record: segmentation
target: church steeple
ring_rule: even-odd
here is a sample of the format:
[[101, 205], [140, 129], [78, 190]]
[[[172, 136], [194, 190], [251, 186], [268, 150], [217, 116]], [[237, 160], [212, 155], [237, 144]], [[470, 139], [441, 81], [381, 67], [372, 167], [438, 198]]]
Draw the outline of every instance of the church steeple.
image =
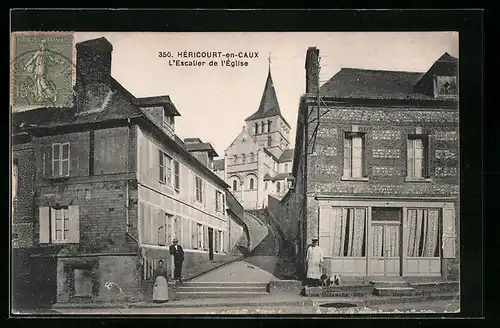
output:
[[275, 90], [270, 68], [271, 61], [269, 56], [269, 69], [263, 93], [261, 99], [259, 107], [257, 111], [246, 119], [246, 121], [274, 116], [281, 115], [281, 113]]

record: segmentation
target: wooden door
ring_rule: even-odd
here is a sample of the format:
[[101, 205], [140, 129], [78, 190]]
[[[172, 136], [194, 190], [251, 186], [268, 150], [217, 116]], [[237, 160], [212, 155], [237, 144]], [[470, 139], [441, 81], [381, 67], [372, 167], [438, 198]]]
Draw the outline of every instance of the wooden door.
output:
[[209, 246], [208, 244], [209, 250], [209, 259], [211, 262], [214, 258], [214, 244], [213, 246], [214, 236], [213, 230], [212, 228], [208, 228], [208, 240]]
[[396, 276], [401, 275], [401, 226], [400, 222], [390, 221], [372, 221], [371, 231], [372, 233], [372, 255], [370, 260], [371, 272], [373, 275]]

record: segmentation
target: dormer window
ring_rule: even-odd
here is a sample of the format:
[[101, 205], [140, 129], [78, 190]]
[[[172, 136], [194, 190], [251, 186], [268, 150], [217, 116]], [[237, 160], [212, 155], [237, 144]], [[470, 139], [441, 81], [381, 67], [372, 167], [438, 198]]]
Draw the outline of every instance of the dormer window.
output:
[[163, 128], [166, 133], [167, 131], [167, 134], [172, 135], [174, 132], [174, 117], [170, 115], [169, 114], [165, 108], [163, 111]]
[[437, 76], [434, 80], [434, 97], [455, 97], [458, 95], [457, 80], [457, 76]]

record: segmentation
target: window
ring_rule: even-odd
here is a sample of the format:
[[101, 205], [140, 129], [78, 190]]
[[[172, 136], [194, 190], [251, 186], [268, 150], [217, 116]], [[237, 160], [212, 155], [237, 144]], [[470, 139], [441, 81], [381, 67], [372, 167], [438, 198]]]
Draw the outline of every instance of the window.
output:
[[197, 227], [198, 241], [197, 245], [198, 249], [203, 249], [203, 237], [204, 239], [203, 234], [204, 230], [202, 224], [199, 224], [198, 222]]
[[216, 210], [217, 212], [221, 212], [223, 213], [225, 209], [225, 203], [224, 194], [220, 191], [216, 190]]
[[271, 132], [271, 122], [269, 119], [267, 122], [268, 130], [268, 132]]
[[285, 172], [288, 172], [288, 164], [284, 164]]
[[254, 162], [255, 160], [255, 158], [254, 153], [250, 153], [250, 162]]
[[39, 207], [39, 243], [79, 243], [79, 205], [70, 205], [72, 206], [60, 207]]
[[407, 143], [407, 177], [411, 179], [420, 179], [429, 177], [429, 156], [428, 137], [423, 135], [409, 135]]
[[158, 163], [159, 169], [159, 182], [163, 184], [171, 185], [172, 181], [172, 158], [165, 154], [163, 151], [159, 150], [159, 165]]
[[238, 164], [238, 158], [236, 154], [235, 156], [234, 154], [233, 159], [235, 165]]
[[346, 133], [344, 140], [344, 171], [343, 178], [360, 178], [364, 177], [365, 173], [364, 164], [365, 164], [364, 153], [364, 134], [358, 133]]
[[407, 228], [408, 232], [407, 257], [440, 257], [439, 236], [439, 215], [440, 213], [438, 209], [408, 209], [407, 216]]
[[278, 193], [282, 190], [281, 189], [280, 186], [281, 188], [280, 184], [279, 180], [276, 184], [276, 189]]
[[329, 250], [325, 256], [340, 257], [362, 257], [366, 256], [366, 208], [347, 208], [320, 206], [319, 223], [319, 240], [321, 248]]
[[239, 189], [237, 188], [238, 186], [237, 180], [233, 180], [233, 191], [237, 191]]
[[55, 236], [53, 236], [54, 240], [59, 241], [65, 241], [69, 239], [69, 214], [68, 207], [57, 209], [52, 208], [53, 220], [55, 227]]
[[252, 178], [250, 178], [249, 183], [249, 189], [254, 189], [254, 179]]
[[242, 164], [245, 164], [246, 162], [246, 155], [244, 154], [241, 155], [242, 160]]
[[52, 171], [54, 177], [66, 177], [70, 175], [70, 160], [69, 162], [70, 154], [70, 143], [68, 142], [66, 143], [56, 143], [52, 144]]
[[440, 97], [456, 97], [458, 93], [457, 82], [457, 77], [455, 76], [437, 76], [434, 82], [435, 84], [435, 96]]
[[265, 180], [264, 186], [264, 190], [267, 190], [268, 186], [268, 182], [266, 181]]
[[180, 189], [180, 166], [179, 162], [175, 161], [174, 162], [174, 188], [178, 193]]
[[264, 133], [264, 122], [261, 122], [261, 133]]
[[223, 252], [223, 248], [222, 231], [219, 230], [215, 233], [217, 233], [217, 237], [218, 245], [216, 245], [215, 250], [216, 248], [216, 252]]
[[269, 148], [272, 144], [272, 138], [273, 137], [269, 136], [267, 138], [267, 145]]
[[203, 181], [200, 177], [196, 176], [195, 178], [196, 196], [196, 201], [200, 202], [201, 204], [203, 201]]
[[258, 134], [258, 123], [255, 123], [254, 126], [254, 131], [255, 133], [254, 132], [255, 135]]

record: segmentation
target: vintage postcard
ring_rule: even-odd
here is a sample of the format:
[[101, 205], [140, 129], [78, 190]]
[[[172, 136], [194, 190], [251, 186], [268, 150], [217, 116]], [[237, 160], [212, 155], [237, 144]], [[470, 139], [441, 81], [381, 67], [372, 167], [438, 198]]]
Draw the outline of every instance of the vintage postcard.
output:
[[460, 313], [460, 189], [458, 79], [458, 32], [248, 32], [206, 33], [126, 32], [27, 32], [11, 34], [12, 180], [13, 313], [90, 314], [306, 314]]

